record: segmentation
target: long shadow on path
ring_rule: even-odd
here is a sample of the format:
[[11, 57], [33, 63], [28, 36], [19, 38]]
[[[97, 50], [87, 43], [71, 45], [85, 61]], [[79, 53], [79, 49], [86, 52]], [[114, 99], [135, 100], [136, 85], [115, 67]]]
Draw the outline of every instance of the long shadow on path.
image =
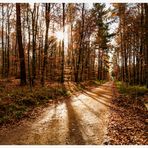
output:
[[71, 104], [70, 100], [68, 100], [64, 103], [66, 103], [66, 105], [68, 113], [68, 119], [69, 123], [68, 121], [69, 133], [67, 139], [67, 144], [83, 145], [85, 144], [85, 140], [83, 138], [82, 133], [80, 129], [79, 119], [78, 118], [78, 113], [77, 115], [73, 108]]

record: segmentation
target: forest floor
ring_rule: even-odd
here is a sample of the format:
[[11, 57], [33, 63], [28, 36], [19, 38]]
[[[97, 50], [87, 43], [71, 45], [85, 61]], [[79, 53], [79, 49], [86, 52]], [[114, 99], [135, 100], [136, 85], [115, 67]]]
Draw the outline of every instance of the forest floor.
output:
[[[40, 106], [35, 106], [33, 110], [29, 112], [29, 116], [23, 118], [17, 122], [12, 120], [6, 124], [3, 124], [0, 128], [0, 144], [43, 144], [56, 145], [61, 144], [68, 145], [66, 144], [72, 145], [103, 144], [107, 145], [118, 144], [147, 144], [147, 125], [148, 121], [147, 110], [143, 102], [147, 100], [147, 96], [142, 96], [148, 91], [140, 87], [140, 91], [137, 90], [136, 97], [131, 88], [127, 91], [126, 86], [123, 91], [122, 87], [119, 89], [117, 84], [111, 82], [107, 82], [101, 85], [96, 83], [92, 85], [88, 83], [81, 83], [81, 85], [77, 85], [73, 83], [68, 83], [68, 82], [64, 84], [64, 88], [69, 91], [67, 93], [71, 95], [65, 95], [64, 91], [64, 96], [54, 101], [50, 99], [42, 98], [44, 94], [43, 90], [38, 92], [37, 90], [34, 92], [36, 97], [41, 97], [42, 101], [46, 100], [47, 102]], [[21, 99], [25, 104], [26, 98]], [[60, 91], [56, 91], [57, 97]], [[31, 94], [29, 99], [31, 100], [33, 96]], [[11, 93], [8, 95], [12, 97]], [[120, 90], [122, 88], [122, 93]], [[141, 92], [143, 94], [140, 96]], [[9, 100], [8, 98], [5, 99]], [[19, 94], [15, 92], [18, 95]]]
[[72, 97], [66, 99], [62, 101], [53, 103], [46, 107], [40, 109], [40, 115], [33, 119], [27, 118], [21, 121], [16, 124], [9, 126], [2, 126], [0, 129], [0, 144], [58, 144], [76, 144], [74, 145], [81, 144], [79, 145], [88, 144], [101, 144], [104, 142], [105, 136], [107, 133], [107, 129], [109, 118], [109, 108], [112, 97], [112, 82], [108, 82], [104, 84], [95, 88], [84, 89], [80, 92], [73, 94]]
[[110, 115], [109, 120], [107, 138], [108, 136], [108, 143], [106, 144], [117, 145], [148, 145], [148, 138], [147, 140], [148, 129], [147, 124], [148, 126], [148, 111], [146, 106], [148, 102], [148, 90], [146, 87], [140, 86], [125, 86], [119, 82], [118, 82], [114, 88], [114, 94], [111, 102], [114, 106], [110, 108]]

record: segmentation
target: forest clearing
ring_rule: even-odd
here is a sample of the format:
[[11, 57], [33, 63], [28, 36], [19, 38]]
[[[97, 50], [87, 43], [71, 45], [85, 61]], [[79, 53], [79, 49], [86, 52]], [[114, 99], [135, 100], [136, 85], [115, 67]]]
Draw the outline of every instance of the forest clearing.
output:
[[148, 145], [147, 135], [148, 113], [147, 111], [148, 107], [148, 3], [82, 3], [0, 3], [0, 145], [10, 145], [14, 144], [19, 145], [85, 145]]

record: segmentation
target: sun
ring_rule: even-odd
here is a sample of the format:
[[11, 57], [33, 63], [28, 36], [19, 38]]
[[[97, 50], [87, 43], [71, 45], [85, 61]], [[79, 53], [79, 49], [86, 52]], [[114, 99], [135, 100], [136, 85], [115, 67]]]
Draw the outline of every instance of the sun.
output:
[[59, 30], [55, 31], [53, 35], [54, 35], [56, 39], [58, 44], [60, 45], [63, 40], [64, 46], [65, 53], [67, 49], [70, 41], [69, 34], [70, 36], [69, 27], [71, 26], [67, 25], [64, 27], [64, 31], [63, 33], [63, 28], [62, 28]]
[[55, 34], [55, 35], [59, 42], [60, 41], [64, 39], [64, 35], [62, 31], [57, 31]]

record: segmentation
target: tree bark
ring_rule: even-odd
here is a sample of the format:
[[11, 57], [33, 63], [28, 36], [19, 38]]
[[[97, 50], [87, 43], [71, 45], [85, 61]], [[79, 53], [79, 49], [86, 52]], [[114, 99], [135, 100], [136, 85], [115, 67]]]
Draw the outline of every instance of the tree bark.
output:
[[24, 51], [22, 43], [22, 39], [21, 24], [21, 18], [20, 14], [21, 16], [20, 7], [20, 3], [17, 3], [16, 6], [16, 21], [17, 29], [16, 27], [17, 31], [17, 35], [18, 47], [19, 52], [20, 66], [20, 84], [22, 85], [26, 85], [26, 73], [25, 60]]
[[50, 3], [48, 4], [46, 4], [46, 10], [45, 11], [46, 15], [45, 13], [46, 25], [46, 30], [45, 39], [44, 54], [44, 58], [43, 65], [42, 74], [41, 83], [43, 87], [45, 83], [45, 69], [47, 62], [47, 57], [48, 43], [48, 33], [49, 29], [50, 15]]
[[146, 3], [144, 4], [145, 10], [145, 42], [146, 46], [145, 51], [145, 58], [144, 56], [145, 60], [145, 71], [146, 85], [147, 89], [148, 87], [148, 4]]
[[65, 25], [65, 5], [66, 4], [62, 3], [63, 9], [63, 33], [62, 46], [62, 55], [61, 68], [61, 83], [64, 83], [64, 39]]

